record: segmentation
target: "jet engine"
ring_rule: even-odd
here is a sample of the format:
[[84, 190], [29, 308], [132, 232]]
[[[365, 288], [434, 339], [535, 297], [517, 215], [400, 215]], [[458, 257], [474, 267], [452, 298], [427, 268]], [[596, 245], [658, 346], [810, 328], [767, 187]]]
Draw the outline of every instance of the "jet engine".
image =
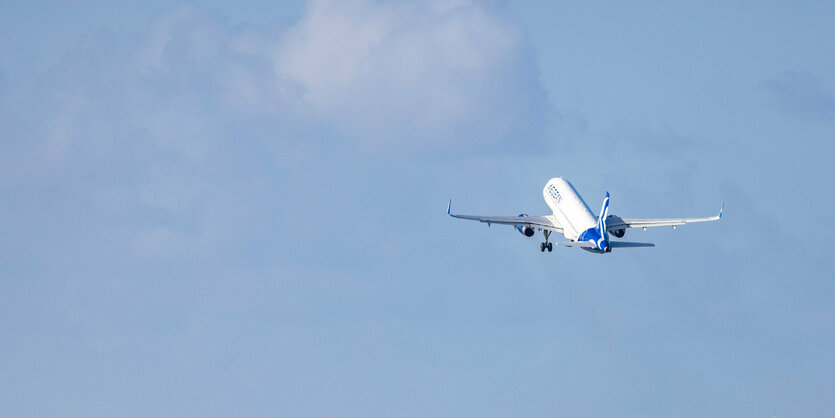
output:
[[625, 233], [625, 229], [619, 229], [610, 232], [612, 235], [618, 238], [620, 238], [624, 237]]
[[516, 227], [516, 228], [519, 232], [527, 237], [531, 237], [535, 234], [535, 230], [531, 227], [526, 225], [522, 226], [521, 225]]
[[[535, 234], [535, 230], [531, 227], [526, 225], [518, 225], [520, 226], [516, 226], [516, 228], [519, 232], [527, 237], [531, 237]], [[526, 217], [529, 215], [525, 214], [519, 214], [518, 217]]]

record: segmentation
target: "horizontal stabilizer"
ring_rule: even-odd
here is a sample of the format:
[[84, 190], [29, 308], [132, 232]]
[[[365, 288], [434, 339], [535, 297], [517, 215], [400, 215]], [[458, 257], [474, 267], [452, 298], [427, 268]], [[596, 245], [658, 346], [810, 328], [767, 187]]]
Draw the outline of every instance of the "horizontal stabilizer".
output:
[[571, 241], [569, 242], [558, 242], [557, 245], [560, 246], [571, 247], [592, 248], [596, 249], [597, 248], [595, 244], [591, 242], [587, 241]]
[[610, 241], [609, 243], [612, 248], [620, 248], [641, 247], [654, 247], [655, 245], [651, 243], [632, 242]]

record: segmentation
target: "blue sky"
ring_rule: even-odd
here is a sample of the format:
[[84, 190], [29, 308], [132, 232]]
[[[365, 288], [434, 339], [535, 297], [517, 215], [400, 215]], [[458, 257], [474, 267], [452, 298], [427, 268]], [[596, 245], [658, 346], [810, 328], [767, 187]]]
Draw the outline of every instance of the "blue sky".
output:
[[[835, 270], [829, 247], [835, 89], [835, 4], [828, 2], [746, 2], [703, 4], [579, 2], [391, 2], [268, 2], [4, 3], [0, 8], [0, 371], [1, 416], [827, 416], [834, 414]], [[450, 220], [443, 211], [450, 196], [457, 212], [484, 214], [546, 213], [540, 188], [555, 175], [569, 178], [595, 210], [608, 190], [612, 213], [624, 216], [709, 216], [725, 201], [726, 215], [722, 222], [627, 233], [627, 239], [657, 243], [653, 249], [619, 251], [603, 256], [562, 248], [542, 255], [535, 240], [504, 228]]]

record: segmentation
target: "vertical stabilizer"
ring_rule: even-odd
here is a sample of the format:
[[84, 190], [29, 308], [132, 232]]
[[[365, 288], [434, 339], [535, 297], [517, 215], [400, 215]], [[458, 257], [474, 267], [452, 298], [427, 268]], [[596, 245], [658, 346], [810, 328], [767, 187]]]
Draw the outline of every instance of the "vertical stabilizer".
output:
[[597, 228], [601, 238], [608, 240], [608, 236], [606, 223], [606, 219], [608, 215], [608, 211], [610, 196], [607, 191], [599, 214]]

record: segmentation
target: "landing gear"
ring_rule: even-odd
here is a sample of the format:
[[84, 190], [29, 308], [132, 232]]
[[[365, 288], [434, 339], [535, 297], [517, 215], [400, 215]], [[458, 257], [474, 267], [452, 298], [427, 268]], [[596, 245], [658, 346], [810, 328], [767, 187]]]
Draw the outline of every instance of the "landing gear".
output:
[[543, 230], [543, 234], [546, 242], [540, 243], [540, 251], [543, 252], [547, 249], [549, 253], [550, 252], [552, 251], [553, 247], [552, 243], [549, 243], [548, 240], [551, 231], [545, 230]]

